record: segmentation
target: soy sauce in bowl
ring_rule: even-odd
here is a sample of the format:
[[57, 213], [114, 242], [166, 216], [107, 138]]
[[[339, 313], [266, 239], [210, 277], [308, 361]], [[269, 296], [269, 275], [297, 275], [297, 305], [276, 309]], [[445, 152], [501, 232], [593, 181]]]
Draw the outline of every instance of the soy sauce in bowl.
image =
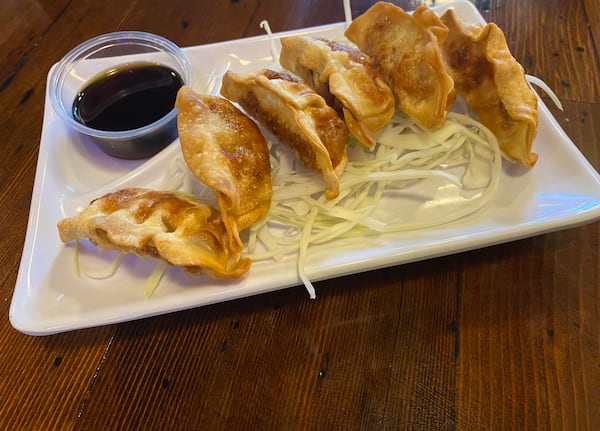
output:
[[80, 44], [71, 50], [51, 69], [48, 80], [48, 91], [53, 111], [74, 131], [83, 136], [83, 140], [75, 140], [76, 144], [92, 141], [105, 153], [111, 156], [124, 159], [140, 159], [152, 157], [177, 139], [177, 111], [174, 105], [178, 89], [183, 85], [191, 86], [193, 82], [193, 70], [190, 60], [182, 49], [172, 42], [156, 34], [134, 31], [123, 31], [99, 35]]
[[119, 66], [107, 71], [92, 79], [80, 90], [75, 99], [72, 109], [73, 117], [82, 124], [97, 130], [110, 131], [122, 131], [140, 128], [159, 120], [170, 112], [173, 108], [178, 90], [183, 84], [183, 80], [179, 74], [169, 67], [159, 64], [139, 62]]

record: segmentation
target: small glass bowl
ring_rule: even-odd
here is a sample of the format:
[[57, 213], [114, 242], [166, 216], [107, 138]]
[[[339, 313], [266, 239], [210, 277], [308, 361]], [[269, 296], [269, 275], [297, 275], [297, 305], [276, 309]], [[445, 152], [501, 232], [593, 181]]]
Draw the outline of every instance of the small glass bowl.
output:
[[177, 129], [176, 122], [177, 112], [175, 108], [158, 120], [145, 126], [125, 131], [108, 131], [91, 128], [77, 121], [73, 115], [73, 104], [78, 93], [90, 80], [111, 69], [129, 63], [149, 62], [169, 67], [179, 74], [183, 81], [183, 85], [192, 86], [192, 66], [184, 51], [172, 42], [160, 36], [149, 33], [136, 31], [121, 31], [98, 36], [84, 42], [67, 53], [50, 72], [48, 84], [51, 103], [55, 111], [73, 129], [87, 136], [106, 153], [112, 156], [125, 159], [138, 159], [151, 157], [177, 138]]

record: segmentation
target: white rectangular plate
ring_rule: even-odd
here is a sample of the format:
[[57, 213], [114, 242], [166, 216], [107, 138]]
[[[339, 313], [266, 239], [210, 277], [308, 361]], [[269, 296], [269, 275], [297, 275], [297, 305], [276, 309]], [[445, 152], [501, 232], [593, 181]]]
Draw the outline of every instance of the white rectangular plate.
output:
[[[179, 268], [169, 268], [152, 298], [144, 299], [142, 286], [155, 265], [151, 260], [128, 256], [112, 278], [101, 280], [76, 275], [74, 264], [74, 246], [60, 243], [56, 225], [61, 218], [73, 215], [96, 197], [125, 186], [156, 187], [164, 177], [164, 166], [180, 151], [177, 141], [149, 161], [123, 161], [106, 156], [92, 144], [67, 128], [53, 111], [47, 100], [27, 233], [20, 267], [10, 310], [10, 321], [17, 330], [31, 335], [42, 335], [142, 318], [300, 285], [293, 255], [279, 262], [256, 262], [244, 279], [233, 281], [215, 281], [205, 277], [190, 277]], [[308, 276], [314, 281], [460, 252], [587, 223], [600, 218], [600, 177], [560, 127], [545, 106], [540, 103], [538, 133], [533, 149], [541, 155], [537, 164], [531, 171], [521, 171], [505, 163], [498, 191], [483, 209], [458, 221], [435, 228], [356, 239], [347, 239], [311, 249], [305, 269]], [[272, 65], [270, 38], [262, 36], [185, 49], [195, 68], [194, 89], [200, 92], [217, 94], [221, 75], [229, 68], [238, 71], [248, 71]], [[83, 245], [80, 261], [88, 267], [106, 267], [114, 254]], [[345, 26], [341, 23], [274, 35], [310, 34], [340, 39]], [[452, 6], [465, 21], [485, 23], [477, 10], [466, 0], [435, 9], [440, 13]]]

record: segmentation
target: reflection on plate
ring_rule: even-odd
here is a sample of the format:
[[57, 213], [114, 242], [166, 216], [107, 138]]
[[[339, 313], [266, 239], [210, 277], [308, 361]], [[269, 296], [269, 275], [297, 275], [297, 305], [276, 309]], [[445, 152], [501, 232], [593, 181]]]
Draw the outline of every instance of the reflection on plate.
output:
[[[276, 263], [256, 262], [244, 279], [232, 281], [216, 281], [203, 277], [190, 277], [179, 268], [169, 268], [152, 298], [145, 301], [141, 287], [154, 267], [154, 261], [128, 256], [112, 278], [99, 280], [75, 274], [74, 247], [60, 242], [55, 224], [63, 217], [72, 215], [96, 197], [124, 186], [159, 187], [164, 177], [164, 167], [180, 150], [176, 142], [146, 162], [117, 160], [106, 156], [91, 143], [70, 131], [46, 103], [40, 150], [27, 233], [21, 264], [10, 310], [10, 322], [18, 330], [35, 336], [141, 318], [267, 292], [301, 284], [295, 269], [295, 255]], [[530, 172], [505, 163], [499, 189], [489, 203], [481, 210], [470, 216], [437, 228], [356, 239], [344, 239], [328, 245], [311, 247], [305, 271], [313, 281], [455, 253], [578, 225], [600, 218], [600, 177], [558, 125], [545, 106], [540, 104], [539, 130], [533, 150], [541, 155], [539, 162]], [[214, 94], [218, 93], [220, 77], [225, 70], [248, 71], [273, 64], [269, 37], [252, 38], [185, 49], [195, 68], [195, 90]], [[114, 257], [114, 252], [100, 251], [83, 241], [80, 248], [80, 260], [87, 267], [106, 268]], [[275, 35], [310, 34], [340, 39], [344, 29], [343, 23]], [[483, 19], [471, 3], [460, 1], [437, 9], [441, 13], [451, 6], [467, 21], [484, 23]]]

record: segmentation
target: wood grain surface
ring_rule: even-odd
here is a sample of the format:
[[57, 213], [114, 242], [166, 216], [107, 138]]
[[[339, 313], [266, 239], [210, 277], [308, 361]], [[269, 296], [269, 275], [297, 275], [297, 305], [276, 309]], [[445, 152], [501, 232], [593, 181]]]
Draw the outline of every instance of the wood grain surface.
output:
[[[41, 337], [26, 336], [11, 327], [8, 315], [25, 236], [41, 133], [46, 79], [49, 68], [75, 45], [100, 33], [129, 29], [158, 33], [185, 47], [261, 34], [260, 21], [268, 18], [273, 32], [343, 21], [342, 1], [322, 0], [238, 0], [207, 2], [188, 0], [40, 0], [0, 0], [0, 123], [2, 156], [0, 160], [0, 316], [0, 429], [11, 430], [233, 430], [382, 430], [415, 429], [600, 430], [600, 223], [595, 223], [488, 248], [316, 283], [320, 297], [311, 302], [301, 287], [143, 320]], [[511, 50], [529, 74], [537, 75], [552, 87], [565, 105], [561, 113], [544, 97], [561, 126], [595, 168], [600, 168], [600, 7], [596, 0], [494, 0], [477, 2], [486, 20], [496, 22], [504, 31]], [[353, 14], [364, 12], [373, 1], [352, 1]], [[426, 2], [396, 1], [408, 10]]]

